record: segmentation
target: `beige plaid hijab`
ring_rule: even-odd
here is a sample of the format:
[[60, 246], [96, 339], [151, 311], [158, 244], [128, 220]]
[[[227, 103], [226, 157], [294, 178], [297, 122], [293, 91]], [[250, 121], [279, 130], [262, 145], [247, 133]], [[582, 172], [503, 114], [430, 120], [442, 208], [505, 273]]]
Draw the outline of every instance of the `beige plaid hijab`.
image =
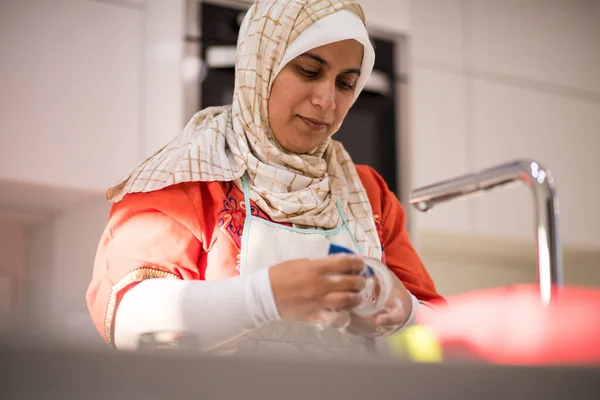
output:
[[[342, 221], [336, 205], [337, 200], [343, 210], [349, 227], [365, 255], [381, 258], [381, 249], [369, 201], [350, 156], [339, 142], [330, 139], [308, 154], [289, 153], [277, 143], [270, 129], [267, 112], [270, 89], [288, 48], [304, 32], [316, 22], [341, 10], [349, 10], [364, 23], [364, 12], [354, 0], [257, 0], [250, 8], [242, 24], [237, 46], [235, 91], [232, 106], [210, 107], [199, 112], [192, 118], [183, 131], [155, 154], [138, 165], [115, 186], [107, 190], [107, 198], [116, 203], [129, 193], [154, 191], [183, 182], [208, 181], [233, 181], [240, 188], [242, 174], [247, 173], [251, 199], [276, 222], [290, 222], [299, 227], [330, 229], [341, 225]], [[362, 74], [357, 86], [357, 96], [368, 76]]]

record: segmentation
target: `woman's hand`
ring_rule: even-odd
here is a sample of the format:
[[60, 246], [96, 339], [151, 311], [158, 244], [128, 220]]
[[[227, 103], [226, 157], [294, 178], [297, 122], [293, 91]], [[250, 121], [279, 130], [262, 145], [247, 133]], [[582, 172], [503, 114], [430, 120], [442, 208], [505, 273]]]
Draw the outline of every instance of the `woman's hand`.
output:
[[365, 279], [359, 275], [365, 265], [360, 256], [341, 254], [319, 259], [303, 259], [288, 261], [271, 267], [269, 273], [273, 293], [279, 313], [282, 318], [287, 319], [320, 323], [327, 321], [331, 322], [334, 314], [337, 321], [350, 320], [350, 310], [357, 306], [362, 301], [360, 291], [365, 287]]
[[345, 328], [349, 333], [364, 336], [381, 336], [393, 333], [405, 325], [412, 311], [412, 299], [410, 294], [401, 281], [393, 274], [391, 274], [394, 281], [394, 288], [392, 292], [391, 300], [388, 304], [388, 309], [372, 316], [363, 317], [352, 313], [350, 324]]

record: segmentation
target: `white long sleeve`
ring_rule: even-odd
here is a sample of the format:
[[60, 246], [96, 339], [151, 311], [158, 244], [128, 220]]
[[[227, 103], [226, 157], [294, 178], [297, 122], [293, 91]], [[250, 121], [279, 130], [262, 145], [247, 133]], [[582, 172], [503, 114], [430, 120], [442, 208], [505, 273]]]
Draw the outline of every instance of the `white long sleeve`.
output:
[[410, 315], [405, 323], [402, 328], [404, 328], [412, 326], [417, 324], [418, 316], [422, 311], [423, 313], [422, 307], [424, 307], [412, 293], [410, 293], [412, 306]]
[[203, 281], [185, 281], [162, 279], [145, 280], [127, 292], [122, 299], [116, 313], [114, 336], [116, 347], [120, 349], [135, 349], [140, 335], [146, 332], [158, 332], [165, 331], [174, 332], [187, 331], [197, 335], [201, 351], [208, 351], [232, 341], [249, 331], [269, 322], [280, 319], [272, 291], [268, 269], [263, 269], [253, 273], [223, 280], [209, 282]]

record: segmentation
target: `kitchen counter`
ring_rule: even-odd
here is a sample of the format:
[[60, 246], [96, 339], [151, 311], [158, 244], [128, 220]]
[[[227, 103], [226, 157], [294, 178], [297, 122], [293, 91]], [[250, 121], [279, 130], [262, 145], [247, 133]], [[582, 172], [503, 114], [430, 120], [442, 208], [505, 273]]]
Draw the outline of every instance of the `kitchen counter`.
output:
[[224, 399], [242, 398], [267, 400], [274, 399], [298, 400], [371, 399], [395, 398], [410, 399], [446, 399], [450, 398], [471, 399], [600, 399], [600, 367], [505, 367], [476, 364], [418, 364], [386, 360], [359, 362], [260, 359], [254, 358], [219, 358], [170, 352], [159, 353], [92, 350], [53, 347], [12, 346], [0, 346], [0, 399], [111, 399]]

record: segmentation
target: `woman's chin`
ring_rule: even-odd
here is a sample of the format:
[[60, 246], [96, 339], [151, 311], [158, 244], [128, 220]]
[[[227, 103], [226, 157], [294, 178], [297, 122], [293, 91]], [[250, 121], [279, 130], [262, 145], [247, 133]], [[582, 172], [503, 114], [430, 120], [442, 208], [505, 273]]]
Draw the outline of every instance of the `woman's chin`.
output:
[[294, 131], [293, 136], [293, 140], [280, 140], [275, 134], [275, 138], [281, 147], [288, 152], [298, 154], [311, 154], [324, 142], [330, 137], [326, 135], [315, 135], [314, 132], [308, 132], [299, 129]]
[[298, 141], [298, 142], [287, 143], [283, 143], [279, 142], [280, 146], [287, 151], [291, 153], [300, 154], [310, 154], [319, 147], [320, 143], [315, 141], [309, 141], [303, 142]]

